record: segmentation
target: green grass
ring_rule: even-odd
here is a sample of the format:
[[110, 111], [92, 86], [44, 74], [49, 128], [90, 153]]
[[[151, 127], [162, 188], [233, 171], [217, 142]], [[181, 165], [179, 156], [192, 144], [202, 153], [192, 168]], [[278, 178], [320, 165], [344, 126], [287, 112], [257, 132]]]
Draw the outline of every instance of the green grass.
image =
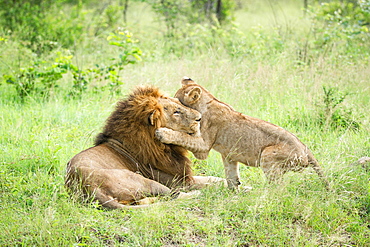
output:
[[[294, 46], [299, 38], [306, 39], [306, 29], [300, 30], [293, 25], [284, 25], [292, 20], [307, 27], [307, 20], [299, 19], [301, 12], [299, 6], [279, 7], [278, 19], [271, 18], [271, 7], [267, 3], [265, 17], [262, 10], [244, 9], [237, 12], [237, 22], [246, 24], [252, 16], [254, 25], [261, 24], [258, 31], [276, 37], [272, 30], [276, 22], [287, 28], [286, 45], [280, 53], [269, 53], [266, 47], [259, 53], [233, 57], [220, 45], [209, 46], [202, 52], [183, 56], [165, 55], [166, 40], [155, 22], [151, 23], [149, 9], [142, 5], [134, 9], [129, 19], [141, 40], [141, 45], [148, 55], [141, 64], [127, 66], [122, 73], [124, 80], [121, 95], [111, 95], [107, 92], [96, 93], [86, 92], [81, 99], [69, 99], [65, 97], [70, 81], [68, 76], [60, 81], [60, 86], [48, 100], [31, 98], [20, 104], [12, 85], [0, 84], [0, 230], [0, 246], [366, 246], [370, 245], [370, 164], [361, 165], [355, 163], [361, 157], [370, 155], [370, 118], [368, 109], [370, 104], [370, 67], [365, 54], [355, 59], [350, 54], [337, 56], [340, 44], [327, 56], [316, 55], [310, 64], [299, 66], [295, 63], [296, 55]], [[145, 209], [121, 211], [107, 211], [94, 204], [81, 204], [67, 194], [63, 185], [66, 164], [71, 157], [92, 145], [94, 137], [100, 131], [118, 99], [129, 93], [132, 88], [140, 84], [153, 84], [172, 96], [180, 86], [182, 76], [188, 76], [207, 88], [219, 99], [231, 105], [240, 112], [275, 123], [291, 131], [309, 146], [321, 164], [333, 190], [328, 192], [312, 169], [307, 169], [301, 173], [287, 173], [281, 185], [268, 185], [261, 170], [240, 165], [242, 185], [254, 187], [250, 192], [236, 192], [221, 188], [206, 188], [197, 199], [163, 201]], [[344, 111], [351, 110], [352, 116], [344, 115], [361, 124], [357, 131], [346, 128], [335, 129], [318, 124], [319, 113], [322, 108], [323, 86], [336, 88], [349, 94], [338, 107]], [[106, 44], [103, 39], [95, 38], [77, 46], [74, 55], [80, 66], [88, 67], [96, 63], [104, 63], [116, 52]], [[10, 69], [25, 66], [31, 59], [29, 54], [10, 41], [0, 48], [2, 54], [1, 73], [9, 73]], [[207, 161], [199, 161], [193, 158], [195, 173], [224, 177], [223, 165], [219, 154], [213, 151]], [[247, 37], [253, 39], [253, 27], [244, 24], [241, 28]], [[152, 48], [154, 43], [158, 44], [157, 49]]]

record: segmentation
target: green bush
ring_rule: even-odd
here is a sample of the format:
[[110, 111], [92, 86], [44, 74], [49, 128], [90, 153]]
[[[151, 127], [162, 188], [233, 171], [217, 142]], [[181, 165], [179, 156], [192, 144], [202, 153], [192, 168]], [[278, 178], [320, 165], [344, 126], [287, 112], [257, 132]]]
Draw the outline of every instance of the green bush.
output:
[[313, 26], [312, 31], [315, 38], [314, 43], [314, 49], [327, 52], [331, 50], [335, 46], [339, 46], [336, 44], [344, 43], [340, 54], [348, 53], [352, 53], [353, 56], [360, 55], [364, 53], [369, 54], [368, 45], [370, 41], [370, 30], [369, 32], [370, 20], [369, 1], [358, 1], [362, 4], [355, 4], [351, 2], [343, 1], [333, 1], [312, 6], [310, 10]]
[[22, 102], [28, 97], [47, 99], [56, 87], [59, 87], [58, 81], [63, 78], [64, 73], [72, 73], [72, 80], [73, 84], [68, 93], [68, 97], [81, 97], [83, 93], [87, 91], [91, 82], [96, 82], [95, 91], [103, 91], [107, 89], [113, 94], [120, 93], [120, 88], [122, 81], [120, 74], [124, 67], [130, 64], [134, 64], [141, 60], [142, 53], [141, 49], [137, 46], [138, 40], [134, 39], [131, 32], [125, 30], [120, 30], [110, 34], [107, 38], [109, 44], [117, 48], [119, 56], [108, 59], [112, 63], [108, 65], [101, 64], [97, 64], [92, 68], [83, 69], [73, 63], [73, 55], [64, 55], [59, 52], [53, 63], [38, 59], [30, 66], [25, 68], [20, 68], [19, 71], [15, 71], [11, 74], [3, 74], [3, 80], [9, 84], [14, 85], [18, 96]]
[[71, 56], [69, 57], [59, 56], [61, 57], [56, 58], [55, 63], [51, 64], [51, 65], [44, 61], [38, 61], [34, 62], [34, 64], [27, 68], [22, 68], [17, 72], [11, 75], [7, 74], [3, 75], [4, 81], [15, 86], [18, 95], [22, 102], [28, 96], [35, 97], [48, 98], [53, 89], [59, 85], [57, 83], [69, 69]]
[[82, 24], [84, 16], [81, 12], [80, 5], [75, 5], [67, 9], [63, 9], [62, 6], [63, 1], [42, 0], [10, 1], [0, 0], [0, 4], [3, 8], [0, 12], [0, 24], [4, 30], [13, 33], [13, 35], [19, 39], [23, 45], [31, 49], [38, 54], [47, 52], [59, 46], [70, 47], [82, 36], [83, 32]]
[[344, 102], [349, 93], [345, 93], [341, 92], [335, 87], [327, 87], [323, 86], [323, 95], [320, 103], [319, 104], [318, 119], [319, 125], [325, 128], [340, 129], [346, 129], [359, 130], [361, 124], [356, 120], [354, 118], [352, 110], [343, 106], [343, 102]]
[[108, 59], [113, 62], [109, 65], [99, 64], [95, 64], [95, 67], [82, 70], [76, 67], [71, 71], [73, 76], [73, 84], [72, 88], [68, 94], [68, 96], [79, 97], [88, 89], [88, 84], [93, 81], [98, 85], [93, 89], [96, 91], [103, 91], [107, 88], [111, 94], [118, 94], [121, 92], [120, 87], [123, 83], [119, 73], [124, 69], [124, 67], [130, 64], [134, 64], [141, 61], [142, 54], [142, 50], [137, 46], [138, 40], [134, 38], [132, 33], [127, 30], [119, 30], [112, 33], [107, 37], [109, 44], [117, 48], [119, 56]]

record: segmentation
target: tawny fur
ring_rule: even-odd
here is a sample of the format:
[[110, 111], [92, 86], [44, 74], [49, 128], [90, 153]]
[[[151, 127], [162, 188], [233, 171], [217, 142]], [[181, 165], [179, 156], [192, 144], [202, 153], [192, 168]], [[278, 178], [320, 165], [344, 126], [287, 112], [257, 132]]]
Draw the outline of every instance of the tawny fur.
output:
[[236, 111], [229, 105], [218, 100], [204, 88], [193, 81], [189, 78], [184, 78], [182, 82], [182, 88], [178, 90], [175, 96], [185, 105], [198, 111], [202, 114], [201, 127], [201, 137], [197, 137], [187, 136], [182, 133], [165, 128], [158, 129], [156, 135], [163, 143], [180, 145], [193, 152], [196, 157], [200, 159], [206, 159], [210, 150], [213, 149], [221, 153], [225, 169], [227, 181], [230, 188], [238, 188], [240, 181], [239, 175], [238, 162], [245, 164], [249, 166], [261, 167], [269, 180], [274, 181], [280, 180], [283, 174], [290, 170], [297, 171], [309, 166], [312, 166], [328, 187], [328, 183], [324, 177], [320, 167], [318, 163], [311, 152], [296, 136], [284, 129], [271, 123], [245, 115]]
[[196, 183], [205, 183], [209, 181], [204, 177], [193, 177], [191, 167], [191, 162], [187, 157], [187, 151], [182, 147], [174, 145], [163, 144], [155, 138], [155, 130], [161, 127], [167, 127], [187, 134], [199, 135], [199, 123], [201, 115], [196, 111], [182, 105], [177, 99], [165, 96], [156, 88], [149, 86], [145, 87], [139, 87], [126, 99], [119, 102], [114, 111], [107, 120], [103, 132], [97, 136], [94, 147], [85, 150], [73, 157], [68, 163], [65, 183], [72, 193], [79, 194], [84, 198], [89, 197], [97, 200], [106, 208], [124, 208], [128, 204], [138, 202], [147, 196], [166, 195], [172, 193], [170, 189], [180, 186], [190, 186]]

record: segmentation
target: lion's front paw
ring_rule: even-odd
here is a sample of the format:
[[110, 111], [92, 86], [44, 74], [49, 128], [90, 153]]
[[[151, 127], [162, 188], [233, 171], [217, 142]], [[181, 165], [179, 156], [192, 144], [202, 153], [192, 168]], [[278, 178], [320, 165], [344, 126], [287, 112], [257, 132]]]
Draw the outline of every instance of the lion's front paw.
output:
[[196, 190], [189, 192], [180, 192], [177, 198], [178, 199], [191, 199], [199, 196], [203, 193], [200, 192], [202, 191]]
[[169, 137], [171, 132], [173, 132], [173, 130], [166, 128], [160, 128], [156, 130], [155, 133], [156, 138], [163, 143], [170, 144], [171, 144], [170, 138]]

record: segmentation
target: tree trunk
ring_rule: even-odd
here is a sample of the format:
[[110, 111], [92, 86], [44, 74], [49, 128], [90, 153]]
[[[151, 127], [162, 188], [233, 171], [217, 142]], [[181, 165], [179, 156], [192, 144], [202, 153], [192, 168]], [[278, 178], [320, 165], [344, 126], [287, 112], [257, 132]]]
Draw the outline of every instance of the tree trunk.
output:
[[307, 11], [308, 5], [308, 0], [304, 0], [304, 14], [305, 16]]
[[222, 19], [222, 0], [217, 0], [216, 12], [216, 16], [220, 24], [223, 20]]
[[125, 0], [123, 14], [124, 21], [125, 25], [127, 22], [127, 16], [128, 4], [129, 0]]

